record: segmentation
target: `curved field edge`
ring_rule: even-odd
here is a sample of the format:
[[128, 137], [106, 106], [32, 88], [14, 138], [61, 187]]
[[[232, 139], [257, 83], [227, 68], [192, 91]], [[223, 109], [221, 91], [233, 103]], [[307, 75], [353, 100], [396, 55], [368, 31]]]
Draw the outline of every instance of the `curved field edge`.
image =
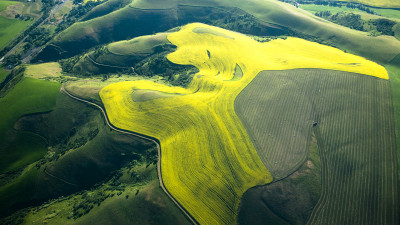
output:
[[[377, 64], [360, 57], [345, 53], [337, 49], [295, 38], [284, 40], [276, 40], [266, 43], [259, 43], [244, 35], [219, 28], [197, 23], [187, 25], [178, 32], [168, 35], [168, 40], [179, 48], [167, 56], [172, 63], [187, 65], [194, 65], [200, 71], [186, 89], [167, 86], [148, 81], [123, 82], [108, 85], [99, 92], [112, 124], [117, 127], [154, 137], [160, 141], [162, 154], [161, 166], [165, 186], [184, 208], [201, 224], [236, 224], [237, 212], [241, 197], [248, 188], [270, 182], [272, 178], [261, 161], [245, 129], [236, 114], [234, 108], [234, 99], [261, 70], [280, 70], [309, 67], [314, 68], [322, 68], [355, 72], [387, 79], [387, 71]], [[151, 90], [185, 95], [169, 97], [142, 102], [134, 102], [131, 96], [132, 92], [139, 89]], [[210, 33], [197, 33], [192, 31], [196, 28], [206, 28], [233, 38], [232, 39]], [[243, 75], [240, 80], [233, 80], [236, 64], [242, 69]]]

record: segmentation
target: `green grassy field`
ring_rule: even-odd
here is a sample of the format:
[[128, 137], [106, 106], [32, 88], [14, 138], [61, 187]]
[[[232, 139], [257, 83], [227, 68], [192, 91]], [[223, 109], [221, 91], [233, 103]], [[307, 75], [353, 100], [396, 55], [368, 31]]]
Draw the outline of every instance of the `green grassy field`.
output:
[[400, 8], [400, 1], [398, 0], [349, 0], [351, 1], [344, 0], [340, 0], [338, 1], [352, 2], [359, 3], [372, 6], [386, 8]]
[[46, 154], [47, 150], [47, 144], [46, 140], [42, 137], [33, 133], [29, 132], [17, 132], [13, 138], [12, 142], [6, 144], [7, 153], [2, 152], [0, 162], [1, 166], [0, 173], [14, 171], [23, 167], [42, 158]]
[[0, 70], [0, 83], [6, 78], [9, 73], [7, 70], [5, 70], [1, 65]]
[[131, 3], [131, 6], [136, 8], [145, 9], [167, 9], [174, 8], [176, 7], [179, 0], [136, 0]]
[[33, 164], [26, 167], [18, 177], [11, 182], [4, 185], [0, 186], [0, 197], [1, 201], [0, 206], [0, 215], [3, 215], [5, 213], [14, 211], [13, 204], [22, 202], [31, 197], [34, 196], [37, 190], [35, 187], [36, 183], [36, 179], [38, 175], [38, 171]]
[[[6, 96], [0, 99], [0, 104], [2, 120], [0, 120], [0, 141], [2, 145], [0, 148], [0, 153], [2, 161], [0, 168], [2, 173], [15, 169], [33, 162], [41, 158], [46, 151], [46, 142], [41, 138], [36, 135], [29, 133], [15, 133], [12, 128], [15, 122], [22, 116], [28, 114], [49, 111], [54, 108], [60, 84], [46, 81], [37, 80], [30, 78], [23, 78]], [[26, 148], [32, 143], [32, 148]]]
[[[0, 28], [1, 26], [0, 35], [0, 49], [2, 48], [10, 41], [14, 38], [22, 31], [31, 24], [34, 22], [32, 21], [23, 21], [18, 19], [8, 18], [2, 15], [0, 15]], [[24, 5], [20, 2], [16, 1], [5, 1], [1, 0], [0, 3], [0, 12], [4, 10], [10, 5], [19, 4]], [[23, 7], [25, 6], [20, 6]]]
[[379, 14], [385, 17], [392, 18], [400, 19], [400, 10], [389, 9], [385, 9], [376, 8], [372, 9]]
[[1, 114], [4, 119], [0, 121], [2, 126], [0, 132], [1, 136], [3, 136], [7, 130], [11, 128], [19, 117], [23, 115], [40, 112], [50, 111], [54, 108], [58, 91], [60, 87], [59, 83], [50, 82], [46, 81], [38, 80], [30, 78], [23, 78], [6, 96], [0, 99], [0, 103], [2, 110]]
[[[375, 18], [375, 19], [380, 17], [378, 16], [369, 14], [364, 11], [360, 10], [357, 8], [351, 9], [353, 8], [347, 8], [346, 6], [338, 7], [320, 5], [310, 4], [302, 4], [304, 5], [300, 5], [300, 8], [305, 10], [313, 14], [317, 12], [325, 11], [329, 11], [333, 14], [341, 12], [351, 12], [356, 13], [362, 15], [363, 18], [370, 19]], [[388, 9], [374, 8], [370, 8], [374, 11], [383, 17], [389, 18], [400, 19], [400, 10]]]
[[143, 36], [129, 40], [130, 41], [124, 41], [113, 43], [107, 46], [108, 50], [112, 53], [118, 55], [130, 55], [139, 53], [140, 54], [150, 54], [154, 52], [154, 48], [160, 45], [164, 44], [168, 44], [169, 42], [167, 38], [167, 33], [158, 33], [160, 34], [153, 35]]
[[38, 79], [47, 77], [52, 78], [56, 77], [61, 76], [61, 72], [62, 70], [59, 64], [55, 62], [53, 63], [47, 63], [32, 65], [27, 66], [25, 73], [25, 76], [34, 78]]
[[11, 1], [1, 0], [0, 3], [0, 12], [6, 9], [8, 5], [21, 4], [20, 2], [15, 1]]
[[400, 40], [400, 24], [396, 24], [398, 25], [395, 25], [395, 37]]
[[1, 26], [0, 35], [0, 49], [2, 48], [10, 41], [26, 28], [34, 22], [32, 21], [24, 21], [17, 19], [11, 19], [1, 16], [0, 17], [0, 28]]
[[29, 15], [35, 18], [39, 18], [41, 16], [42, 4], [41, 0], [35, 0], [34, 2], [32, 1], [27, 4], [26, 5], [23, 10], [23, 14]]
[[339, 7], [327, 6], [323, 5], [307, 4], [301, 4], [299, 8], [303, 9], [314, 14], [314, 13], [324, 11], [329, 11], [332, 13], [345, 12], [350, 11], [356, 13], [367, 13], [363, 11], [356, 8], [355, 9], [349, 8], [348, 8], [345, 6]]

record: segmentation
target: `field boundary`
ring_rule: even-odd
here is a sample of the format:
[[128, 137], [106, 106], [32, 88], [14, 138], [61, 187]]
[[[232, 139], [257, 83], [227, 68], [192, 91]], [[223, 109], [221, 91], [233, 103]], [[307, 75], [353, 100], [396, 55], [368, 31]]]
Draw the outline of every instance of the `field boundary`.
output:
[[188, 219], [192, 224], [197, 225], [199, 224], [189, 213], [169, 192], [164, 185], [162, 177], [161, 168], [161, 149], [159, 141], [157, 139], [140, 134], [134, 132], [121, 129], [118, 128], [111, 124], [108, 118], [106, 111], [101, 106], [97, 104], [83, 99], [75, 96], [71, 94], [65, 89], [63, 84], [63, 86], [61, 86], [60, 91], [64, 92], [65, 94], [74, 99], [96, 107], [96, 108], [100, 109], [105, 119], [106, 124], [113, 130], [120, 133], [131, 135], [150, 141], [156, 144], [158, 152], [159, 158], [158, 156], [157, 168], [157, 172], [160, 184], [160, 186], [164, 192], [173, 202]]

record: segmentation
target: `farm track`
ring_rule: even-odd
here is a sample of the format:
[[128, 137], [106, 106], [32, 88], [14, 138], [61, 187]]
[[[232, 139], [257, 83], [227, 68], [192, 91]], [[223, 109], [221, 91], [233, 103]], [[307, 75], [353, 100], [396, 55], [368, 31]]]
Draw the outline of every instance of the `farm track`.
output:
[[[259, 154], [267, 156], [265, 163], [269, 170], [280, 175], [285, 172], [289, 175], [299, 162], [304, 163], [301, 153], [297, 158], [289, 157], [297, 150], [307, 156], [308, 149], [304, 147], [309, 139], [309, 131], [314, 129], [318, 144], [321, 160], [321, 171], [322, 187], [321, 196], [309, 220], [308, 225], [332, 225], [343, 224], [366, 225], [388, 225], [397, 224], [398, 219], [397, 174], [396, 147], [393, 112], [390, 83], [385, 80], [345, 72], [324, 70], [300, 69], [283, 71], [266, 71], [257, 76], [237, 98], [243, 104], [235, 107], [241, 111], [237, 114], [242, 120], [252, 139], [259, 143], [256, 147]], [[285, 148], [293, 137], [293, 130], [305, 137], [289, 148]], [[270, 133], [283, 139], [280, 141], [271, 140], [260, 143], [266, 135], [262, 132]], [[248, 124], [255, 126], [252, 118], [245, 115], [260, 115], [264, 115], [260, 118], [256, 117], [257, 124], [263, 124], [260, 129], [256, 130]], [[289, 120], [287, 109], [293, 111], [294, 120]], [[289, 126], [282, 126], [285, 119]], [[313, 129], [312, 121], [318, 122]], [[291, 167], [285, 169], [286, 165], [296, 165]], [[294, 104], [294, 102], [301, 100], [300, 104]], [[279, 160], [277, 165], [273, 160]], [[303, 100], [297, 96], [304, 96]], [[271, 101], [271, 96], [276, 99]], [[250, 100], [257, 101], [253, 104]]]
[[181, 211], [188, 219], [191, 223], [196, 225], [199, 224], [188, 212], [187, 210], [183, 208], [180, 204], [169, 192], [164, 185], [163, 178], [162, 180], [161, 165], [161, 150], [160, 145], [158, 141], [152, 138], [141, 135], [137, 133], [125, 130], [120, 129], [114, 126], [110, 123], [107, 115], [104, 109], [99, 105], [94, 103], [75, 96], [70, 93], [65, 89], [63, 84], [60, 90], [70, 97], [74, 99], [96, 107], [96, 108], [100, 109], [105, 119], [106, 124], [113, 130], [120, 133], [125, 134], [132, 135], [152, 142], [156, 144], [159, 157], [158, 156], [157, 168], [157, 172], [160, 183], [160, 185], [162, 189], [165, 193]]
[[78, 185], [67, 181], [59, 177], [52, 174], [47, 171], [47, 168], [45, 168], [44, 171], [44, 173], [51, 177], [52, 177], [64, 183], [75, 187], [79, 187]]
[[88, 58], [89, 58], [90, 61], [94, 64], [98, 66], [108, 67], [113, 68], [126, 69], [133, 68], [131, 67], [124, 67], [118, 66], [108, 65], [100, 63], [97, 62], [90, 57], [90, 55], [85, 56]]

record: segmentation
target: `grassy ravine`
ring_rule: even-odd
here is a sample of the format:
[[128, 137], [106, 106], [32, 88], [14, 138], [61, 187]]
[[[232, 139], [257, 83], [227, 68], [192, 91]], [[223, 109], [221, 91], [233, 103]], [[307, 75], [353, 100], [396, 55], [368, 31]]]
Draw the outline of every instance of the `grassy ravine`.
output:
[[57, 96], [58, 91], [61, 85], [58, 83], [40, 80], [29, 78], [23, 78], [6, 96], [0, 99], [0, 105], [2, 109], [1, 113], [2, 117], [0, 121], [1, 126], [0, 131], [0, 136], [3, 136], [7, 130], [11, 128], [19, 117], [26, 114], [30, 114], [40, 112], [48, 111], [52, 110], [55, 104]]
[[46, 152], [46, 141], [41, 137], [29, 132], [17, 132], [12, 129], [15, 122], [23, 115], [41, 112], [49, 111], [54, 108], [60, 84], [52, 82], [33, 79], [31, 78], [23, 78], [6, 96], [0, 99], [1, 116], [0, 125], [0, 172], [2, 173], [14, 170], [40, 159]]
[[[378, 79], [340, 71], [318, 70], [302, 70], [266, 71], [259, 74], [239, 95], [237, 109], [245, 108], [250, 110], [238, 112], [239, 118], [243, 119], [245, 125], [252, 139], [262, 147], [257, 149], [260, 155], [267, 156], [267, 167], [271, 172], [289, 169], [288, 165], [299, 165], [299, 161], [293, 160], [290, 156], [294, 155], [297, 151], [305, 157], [307, 153], [307, 144], [311, 137], [311, 130], [315, 120], [315, 135], [320, 149], [322, 172], [322, 188], [321, 197], [312, 214], [309, 224], [355, 224], [362, 225], [373, 224], [388, 225], [396, 223], [398, 218], [397, 175], [395, 128], [390, 84], [388, 80]], [[277, 201], [271, 197], [266, 203]], [[261, 113], [263, 117], [252, 117]], [[299, 102], [295, 105], [292, 101]]]
[[[264, 224], [285, 225], [289, 224], [294, 225], [301, 225], [306, 224], [311, 214], [313, 209], [318, 201], [321, 193], [321, 163], [316, 140], [314, 134], [310, 143], [310, 148], [307, 160], [295, 173], [284, 179], [274, 183], [249, 189], [243, 196], [239, 210], [238, 219], [239, 225], [260, 225]], [[269, 224], [267, 221], [271, 221]]]
[[[202, 24], [196, 23], [185, 26], [178, 32], [168, 35], [168, 40], [179, 48], [167, 57], [173, 63], [196, 66], [200, 70], [187, 89], [166, 86], [147, 81], [124, 82], [112, 84], [102, 89], [100, 95], [112, 124], [120, 128], [133, 131], [157, 138], [161, 142], [162, 157], [161, 162], [163, 179], [166, 187], [171, 193], [200, 224], [235, 224], [237, 216], [237, 209], [242, 195], [249, 187], [269, 183], [272, 178], [257, 155], [252, 143], [234, 110], [234, 100], [244, 87], [263, 69], [280, 70], [303, 67], [322, 68], [355, 72], [387, 79], [387, 74], [384, 68], [363, 58], [345, 53], [337, 49], [294, 38], [261, 43], [241, 34]], [[131, 96], [132, 92], [139, 89], [159, 91], [166, 93], [185, 94], [180, 96], [163, 98], [142, 102], [134, 102]], [[243, 75], [241, 79], [232, 80], [237, 65], [242, 69]], [[209, 33], [197, 33], [192, 31], [198, 27], [216, 31]], [[215, 32], [231, 37], [215, 36]]]

